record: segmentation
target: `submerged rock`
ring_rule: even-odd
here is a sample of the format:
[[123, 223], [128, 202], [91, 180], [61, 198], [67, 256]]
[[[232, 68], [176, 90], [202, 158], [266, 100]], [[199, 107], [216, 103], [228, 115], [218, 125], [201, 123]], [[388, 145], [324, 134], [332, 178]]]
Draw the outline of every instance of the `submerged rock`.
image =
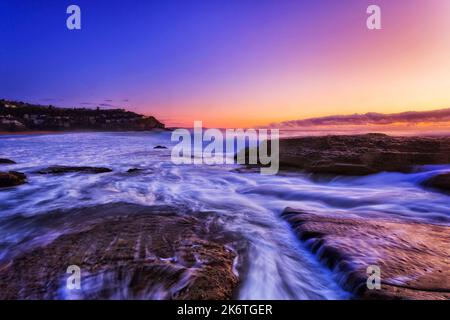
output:
[[24, 173], [12, 171], [8, 171], [10, 172], [0, 172], [0, 188], [2, 188], [16, 186], [26, 183], [26, 176]]
[[154, 149], [167, 149], [167, 147], [165, 146], [158, 145], [153, 148]]
[[444, 174], [440, 174], [429, 179], [423, 182], [423, 185], [429, 187], [446, 191], [450, 192], [450, 173], [446, 173]]
[[136, 168], [131, 168], [127, 170], [127, 173], [136, 173], [141, 171], [144, 169]]
[[352, 175], [356, 176], [365, 175], [386, 171], [410, 172], [414, 166], [432, 164], [450, 164], [450, 137], [393, 137], [383, 134], [365, 134], [363, 135], [329, 136], [311, 137], [289, 138], [280, 139], [279, 151], [280, 169], [298, 169], [320, 174], [345, 175]]
[[[0, 266], [1, 299], [63, 299], [67, 298], [90, 299], [230, 299], [238, 283], [238, 278], [233, 272], [233, 264], [236, 254], [228, 248], [226, 236], [220, 236], [220, 227], [209, 219], [178, 215], [171, 207], [145, 207], [128, 204], [110, 204], [58, 214], [35, 218], [34, 225], [43, 225], [47, 229], [61, 225], [72, 231], [47, 244], [42, 244], [38, 247], [30, 249]], [[81, 268], [81, 290], [66, 290], [67, 267], [75, 265]]]
[[52, 166], [42, 170], [40, 170], [36, 173], [43, 174], [57, 174], [72, 173], [77, 172], [81, 173], [96, 174], [109, 172], [113, 171], [111, 169], [103, 167], [75, 166]]
[[0, 158], [0, 164], [16, 164], [16, 162], [12, 160], [4, 158]]
[[[365, 299], [450, 299], [450, 227], [430, 224], [398, 221], [390, 221], [379, 219], [368, 219], [348, 217], [327, 216], [311, 213], [307, 213], [289, 208], [284, 211], [282, 215], [290, 224], [301, 240], [306, 241], [312, 251], [317, 254], [322, 262], [338, 273], [340, 284], [347, 290], [354, 293], [357, 297]], [[381, 271], [381, 289], [369, 290], [367, 286], [367, 268], [372, 265], [378, 266]]]

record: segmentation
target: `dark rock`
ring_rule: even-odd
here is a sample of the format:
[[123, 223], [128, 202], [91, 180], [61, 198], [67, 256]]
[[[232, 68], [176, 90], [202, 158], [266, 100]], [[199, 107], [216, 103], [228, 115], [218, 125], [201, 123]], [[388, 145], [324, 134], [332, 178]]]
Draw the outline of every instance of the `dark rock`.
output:
[[[450, 164], [450, 137], [393, 137], [383, 134], [367, 134], [363, 135], [331, 136], [290, 138], [280, 139], [280, 168], [285, 170], [296, 169], [321, 174], [344, 175], [366, 175], [384, 171], [410, 172], [414, 166], [432, 164]], [[243, 150], [246, 154], [249, 150]]]
[[11, 171], [9, 172], [0, 172], [0, 188], [2, 188], [16, 186], [26, 183], [26, 175], [20, 172]]
[[79, 166], [81, 167], [73, 166], [52, 166], [42, 170], [40, 170], [36, 173], [43, 174], [61, 174], [78, 172], [81, 173], [95, 174], [111, 172], [112, 170], [108, 168], [101, 167], [97, 167]]
[[4, 158], [0, 158], [0, 164], [15, 164], [17, 163], [12, 160]]
[[328, 163], [324, 164], [317, 164], [309, 169], [314, 173], [323, 174], [344, 175], [348, 175], [357, 176], [373, 174], [377, 172], [376, 170], [366, 165], [362, 164], [338, 163]]
[[423, 182], [424, 187], [425, 186], [450, 192], [450, 173], [446, 173], [444, 174], [440, 174], [429, 179]]
[[134, 173], [142, 171], [144, 169], [136, 168], [131, 168], [127, 170], [127, 173]]
[[167, 147], [165, 146], [158, 145], [153, 148], [154, 149], [167, 149]]
[[[231, 299], [239, 280], [232, 270], [236, 254], [228, 248], [230, 240], [225, 235], [219, 236], [221, 227], [209, 219], [178, 215], [171, 207], [145, 207], [128, 204], [117, 204], [77, 210], [68, 214], [53, 214], [46, 219], [45, 228], [54, 227], [56, 223], [62, 224], [65, 230], [77, 228], [51, 242], [19, 254], [0, 266], [1, 299], [62, 299], [67, 277], [66, 268], [71, 265], [78, 265], [82, 270], [81, 289], [76, 293], [80, 299]], [[35, 224], [44, 223], [43, 217], [38, 217]]]
[[[356, 297], [366, 299], [450, 299], [450, 271], [449, 267], [450, 227], [430, 224], [387, 220], [329, 216], [303, 212], [288, 208], [281, 215], [289, 222], [299, 238], [304, 241], [308, 240], [310, 249], [330, 268], [338, 272], [340, 284], [347, 290], [354, 293]], [[381, 290], [368, 290], [366, 283], [368, 276], [366, 272], [369, 265], [379, 266], [381, 270]]]

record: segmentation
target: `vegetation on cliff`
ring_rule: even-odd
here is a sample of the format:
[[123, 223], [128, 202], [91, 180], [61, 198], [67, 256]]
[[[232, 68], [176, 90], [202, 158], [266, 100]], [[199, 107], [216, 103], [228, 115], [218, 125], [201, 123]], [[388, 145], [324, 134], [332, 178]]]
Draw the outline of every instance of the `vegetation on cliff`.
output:
[[147, 117], [139, 114], [121, 109], [109, 109], [65, 108], [37, 105], [21, 102], [0, 100], [0, 131], [14, 132], [21, 131], [65, 131], [78, 130], [111, 131], [143, 131], [155, 129], [162, 129], [166, 126], [155, 118], [151, 116]]

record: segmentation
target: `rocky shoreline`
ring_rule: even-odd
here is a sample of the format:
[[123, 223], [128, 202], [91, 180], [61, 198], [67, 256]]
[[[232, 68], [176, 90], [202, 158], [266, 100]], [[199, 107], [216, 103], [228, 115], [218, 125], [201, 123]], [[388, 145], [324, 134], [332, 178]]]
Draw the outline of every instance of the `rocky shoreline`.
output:
[[[327, 136], [288, 138], [280, 139], [279, 150], [280, 170], [301, 170], [309, 173], [335, 175], [362, 176], [382, 172], [411, 172], [415, 166], [426, 165], [450, 164], [450, 137], [395, 137], [377, 133], [357, 135], [333, 135]], [[248, 153], [248, 148], [242, 152]]]
[[[45, 229], [58, 230], [63, 226], [66, 231], [54, 240], [47, 243], [41, 243], [0, 265], [0, 282], [2, 286], [0, 293], [0, 299], [182, 299], [231, 299], [240, 281], [234, 270], [237, 254], [232, 248], [233, 237], [224, 232], [212, 215], [191, 213], [189, 215], [181, 214], [174, 208], [166, 206], [148, 207], [123, 203], [119, 203], [52, 213], [37, 218], [33, 225], [42, 225]], [[67, 267], [75, 264], [82, 270], [82, 290], [66, 291]], [[4, 223], [19, 223], [18, 220]]]
[[[235, 298], [241, 280], [237, 272], [237, 260], [245, 261], [245, 253], [235, 249], [238, 236], [225, 232], [213, 214], [194, 212], [185, 213], [169, 206], [145, 207], [131, 204], [113, 203], [94, 207], [77, 209], [2, 222], [6, 227], [9, 223], [39, 226], [43, 232], [65, 230], [50, 241], [29, 247], [27, 242], [20, 244], [17, 252], [24, 252], [0, 264], [0, 282], [5, 286], [0, 292], [0, 299], [228, 299]], [[408, 221], [396, 218], [372, 219], [330, 213], [326, 215], [286, 208], [280, 217], [287, 221], [298, 238], [327, 266], [336, 274], [340, 285], [359, 299], [450, 299], [450, 226]], [[351, 136], [333, 136], [281, 139], [280, 144], [280, 165], [283, 170], [292, 171], [299, 170], [317, 175], [368, 175], [384, 171], [410, 172], [420, 165], [450, 164], [450, 137], [391, 137], [380, 134]], [[50, 175], [75, 174], [106, 174], [113, 171], [108, 167], [74, 166], [51, 166], [32, 172], [37, 175]], [[88, 290], [74, 294], [64, 291], [64, 282], [67, 277], [66, 270], [69, 265], [79, 265], [89, 286]], [[450, 192], [450, 173], [440, 173], [422, 181], [420, 185], [432, 192]], [[17, 187], [28, 182], [24, 173], [13, 171], [0, 172], [0, 188]], [[381, 290], [368, 290], [366, 283], [368, 276], [366, 270], [371, 264], [381, 268]], [[13, 169], [16, 161], [1, 157], [0, 166]], [[129, 176], [138, 175], [144, 168], [132, 167], [122, 172]], [[42, 236], [40, 231], [29, 235], [31, 241]], [[158, 145], [154, 149], [165, 149]]]
[[[411, 222], [391, 218], [388, 220], [355, 218], [333, 215], [326, 216], [287, 208], [281, 215], [291, 226], [294, 232], [325, 265], [337, 272], [341, 286], [361, 299], [450, 299], [450, 226]], [[393, 137], [382, 134], [367, 134], [363, 135], [286, 138], [280, 140], [280, 168], [285, 171], [295, 171], [299, 170], [316, 175], [335, 176], [363, 176], [383, 172], [412, 172], [419, 165], [439, 165], [450, 164], [450, 137]], [[450, 192], [450, 173], [443, 173], [430, 177], [421, 183], [423, 187], [440, 192]], [[368, 276], [365, 269], [371, 265], [378, 265], [382, 271], [382, 290], [369, 290], [366, 284]]]
[[[341, 285], [360, 299], [450, 299], [450, 227], [446, 226], [391, 220], [354, 218], [335, 215], [326, 216], [288, 208], [282, 214], [283, 218], [288, 221], [295, 233], [320, 260], [337, 274]], [[368, 274], [367, 268], [374, 265], [379, 267], [381, 272], [381, 288], [370, 290], [367, 285]]]

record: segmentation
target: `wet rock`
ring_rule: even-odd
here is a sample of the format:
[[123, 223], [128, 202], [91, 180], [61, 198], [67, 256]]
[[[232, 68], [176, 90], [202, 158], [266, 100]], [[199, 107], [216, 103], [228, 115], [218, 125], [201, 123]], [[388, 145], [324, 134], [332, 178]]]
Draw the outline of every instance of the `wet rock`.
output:
[[165, 146], [158, 145], [153, 148], [154, 149], [167, 149], [167, 147]]
[[12, 160], [4, 158], [0, 158], [0, 164], [15, 164], [17, 163]]
[[26, 176], [24, 173], [12, 171], [8, 171], [10, 172], [0, 172], [0, 188], [2, 188], [16, 186], [26, 183]]
[[444, 174], [440, 174], [429, 179], [423, 182], [424, 186], [442, 190], [445, 191], [450, 192], [450, 173], [446, 173]]
[[377, 172], [377, 171], [369, 166], [362, 164], [340, 163], [327, 163], [323, 164], [317, 164], [312, 167], [308, 170], [314, 173], [322, 174], [345, 175], [359, 176], [373, 174]]
[[296, 169], [319, 174], [346, 175], [366, 175], [386, 171], [410, 172], [414, 166], [432, 164], [450, 164], [450, 137], [393, 137], [383, 134], [366, 134], [364, 135], [330, 136], [312, 137], [288, 138], [280, 139], [280, 168], [287, 170]]
[[108, 168], [103, 167], [75, 166], [52, 166], [42, 170], [40, 170], [36, 173], [43, 174], [55, 174], [76, 173], [74, 172], [82, 173], [95, 174], [111, 172], [112, 170]]
[[127, 173], [136, 173], [141, 171], [144, 169], [136, 168], [131, 168], [127, 170]]
[[[338, 273], [339, 281], [342, 286], [360, 299], [450, 299], [450, 227], [432, 224], [347, 217], [318, 215], [288, 208], [281, 215], [288, 221], [299, 238], [307, 243], [310, 249], [317, 254], [320, 260]], [[381, 273], [381, 290], [368, 290], [366, 282], [368, 278], [367, 269], [371, 265], [379, 266]]]
[[[128, 204], [112, 204], [76, 210], [63, 214], [54, 213], [47, 217], [38, 217], [32, 224], [39, 225], [45, 222], [45, 229], [53, 228], [59, 225], [71, 231], [46, 244], [31, 249], [12, 258], [0, 266], [1, 299], [62, 299], [67, 298], [90, 299], [230, 299], [239, 282], [232, 270], [236, 254], [228, 248], [228, 240], [219, 226], [209, 219], [180, 215], [171, 207], [145, 207]], [[78, 265], [82, 271], [81, 290], [70, 291], [66, 290], [67, 268], [71, 265]]]

